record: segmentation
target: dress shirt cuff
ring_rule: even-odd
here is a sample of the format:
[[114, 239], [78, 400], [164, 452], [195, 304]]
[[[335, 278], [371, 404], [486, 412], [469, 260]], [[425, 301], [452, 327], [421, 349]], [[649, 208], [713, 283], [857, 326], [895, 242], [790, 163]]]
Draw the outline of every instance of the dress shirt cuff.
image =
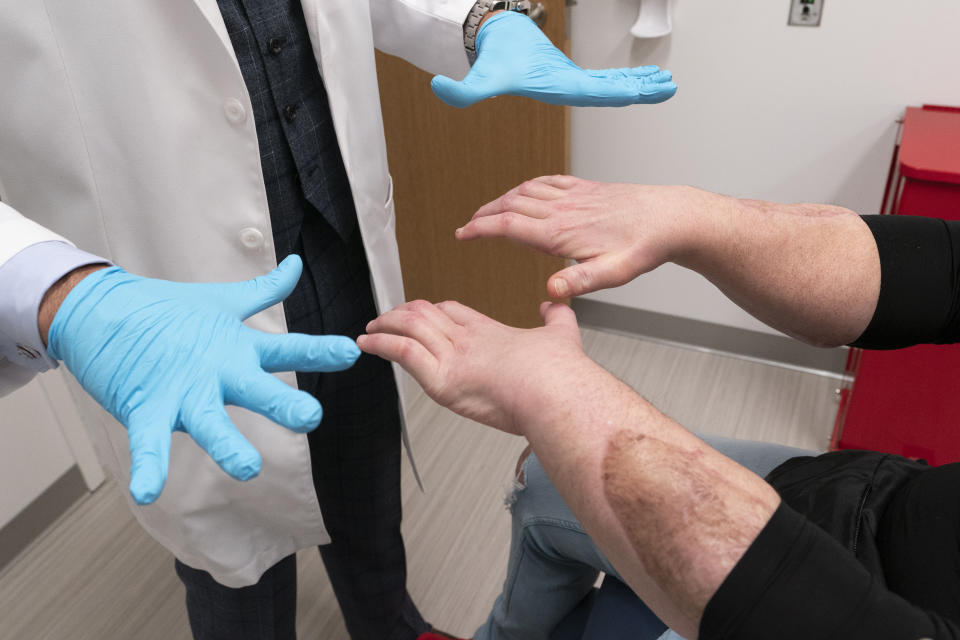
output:
[[41, 339], [38, 324], [39, 306], [47, 290], [62, 277], [75, 269], [89, 264], [106, 263], [110, 261], [78, 249], [65, 242], [57, 241], [47, 241], [30, 245], [20, 251], [0, 266], [0, 355], [13, 363], [41, 372], [57, 366], [57, 361], [50, 357]]

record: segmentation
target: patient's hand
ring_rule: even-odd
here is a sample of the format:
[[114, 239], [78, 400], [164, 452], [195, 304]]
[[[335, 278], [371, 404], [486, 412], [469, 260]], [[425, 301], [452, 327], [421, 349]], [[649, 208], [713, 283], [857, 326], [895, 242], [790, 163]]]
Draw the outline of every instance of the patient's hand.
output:
[[421, 300], [402, 305], [370, 322], [367, 327], [368, 335], [360, 336], [357, 342], [362, 350], [398, 363], [416, 379], [433, 400], [461, 415], [507, 432], [522, 435], [526, 413], [537, 410], [542, 402], [563, 403], [563, 397], [548, 400], [554, 393], [563, 396], [562, 388], [581, 377], [584, 371], [596, 369], [582, 351], [579, 331], [573, 311], [565, 305], [546, 302], [540, 307], [546, 326], [528, 330], [509, 327], [457, 302], [445, 302], [435, 305]]
[[495, 237], [508, 238], [553, 255], [576, 260], [579, 264], [568, 267], [551, 276], [547, 284], [549, 294], [557, 299], [621, 285], [669, 261], [676, 261], [694, 248], [696, 239], [703, 232], [705, 214], [697, 220], [698, 213], [712, 210], [716, 205], [708, 200], [717, 196], [687, 187], [665, 187], [593, 182], [570, 176], [548, 176], [528, 181], [480, 208], [469, 223], [457, 230], [456, 237], [462, 240]]

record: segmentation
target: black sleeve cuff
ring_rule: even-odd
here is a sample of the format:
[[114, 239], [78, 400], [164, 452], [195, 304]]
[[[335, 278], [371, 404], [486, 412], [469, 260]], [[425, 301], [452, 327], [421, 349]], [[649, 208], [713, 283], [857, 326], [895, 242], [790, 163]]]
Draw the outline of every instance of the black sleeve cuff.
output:
[[699, 637], [703, 640], [809, 640], [813, 638], [843, 638], [847, 640], [877, 640], [913, 638], [959, 638], [958, 629], [953, 624], [913, 606], [883, 588], [856, 559], [853, 555], [821, 529], [782, 503], [771, 519], [708, 603], [701, 621]]
[[891, 349], [926, 343], [940, 344], [960, 341], [960, 325], [958, 319], [960, 292], [958, 273], [960, 269], [960, 223], [927, 217], [892, 215], [870, 215], [861, 217], [873, 233], [879, 251], [881, 270], [881, 288], [875, 313], [867, 329], [851, 346], [872, 349]]

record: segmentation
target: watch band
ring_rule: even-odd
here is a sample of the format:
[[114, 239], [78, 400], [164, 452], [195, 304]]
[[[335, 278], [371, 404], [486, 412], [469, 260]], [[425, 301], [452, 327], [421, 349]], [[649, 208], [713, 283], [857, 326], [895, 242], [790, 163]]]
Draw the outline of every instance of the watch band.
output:
[[464, 38], [464, 46], [466, 50], [468, 59], [471, 65], [475, 62], [477, 54], [475, 45], [477, 32], [484, 16], [489, 12], [501, 10], [514, 11], [528, 15], [533, 7], [531, 0], [477, 0], [470, 12], [464, 24], [463, 30]]

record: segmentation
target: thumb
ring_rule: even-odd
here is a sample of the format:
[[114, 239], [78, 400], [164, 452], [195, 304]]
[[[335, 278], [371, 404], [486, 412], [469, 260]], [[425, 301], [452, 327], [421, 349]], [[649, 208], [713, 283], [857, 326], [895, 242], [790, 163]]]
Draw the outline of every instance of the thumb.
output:
[[465, 108], [491, 96], [484, 93], [471, 79], [471, 75], [469, 73], [462, 82], [458, 82], [448, 77], [440, 75], [434, 76], [431, 82], [431, 87], [435, 95], [446, 104], [458, 108]]
[[546, 326], [557, 326], [572, 329], [579, 332], [576, 315], [570, 306], [561, 303], [545, 302], [541, 304], [540, 312]]
[[623, 273], [623, 267], [620, 261], [614, 257], [604, 256], [592, 260], [572, 265], [554, 274], [548, 281], [547, 285], [548, 293], [555, 298], [563, 298], [581, 295], [602, 289], [621, 285], [629, 281], [630, 276]]
[[233, 305], [239, 315], [245, 319], [286, 299], [294, 289], [302, 273], [303, 264], [301, 258], [296, 255], [290, 255], [280, 263], [278, 267], [269, 273], [251, 280], [228, 285], [226, 296]]
[[541, 315], [544, 319], [545, 327], [558, 328], [569, 335], [578, 345], [581, 344], [581, 336], [575, 313], [567, 304], [545, 302], [541, 304], [540, 311]]

